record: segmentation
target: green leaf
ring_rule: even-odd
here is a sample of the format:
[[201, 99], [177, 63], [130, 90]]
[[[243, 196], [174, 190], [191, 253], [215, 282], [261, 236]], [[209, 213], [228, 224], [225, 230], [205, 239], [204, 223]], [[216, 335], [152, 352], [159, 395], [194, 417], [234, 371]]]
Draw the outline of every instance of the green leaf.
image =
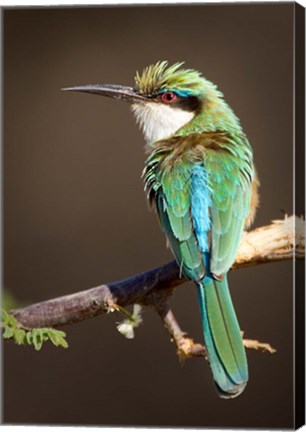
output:
[[26, 333], [23, 329], [16, 328], [14, 335], [14, 339], [17, 344], [20, 345], [25, 343], [25, 339]]
[[18, 323], [15, 317], [12, 315], [8, 313], [7, 314], [7, 323], [11, 325], [13, 327], [17, 327]]
[[58, 346], [62, 346], [61, 347], [66, 349], [69, 346], [67, 342], [64, 337], [59, 336], [58, 339]]
[[49, 330], [48, 334], [51, 342], [56, 346], [58, 346], [57, 336], [56, 335], [53, 331]]
[[47, 341], [48, 339], [49, 341], [49, 335], [48, 333], [49, 329], [47, 328], [41, 328], [40, 330], [39, 328], [39, 333], [41, 337], [43, 342]]
[[7, 322], [8, 320], [9, 314], [5, 311], [7, 310], [1, 309], [1, 319], [3, 322]]
[[8, 326], [6, 326], [4, 330], [3, 337], [4, 339], [8, 339], [12, 337], [13, 337], [14, 333], [12, 328]]
[[48, 335], [52, 343], [56, 346], [60, 346], [64, 348], [68, 348], [68, 344], [66, 340], [65, 341], [66, 334], [65, 332], [53, 329], [48, 329]]
[[26, 334], [26, 340], [29, 345], [31, 345], [33, 342], [32, 331], [27, 331]]
[[1, 309], [1, 327], [5, 328], [8, 326], [12, 327], [14, 330], [17, 326], [17, 321], [14, 316], [13, 316], [3, 309]]
[[38, 351], [41, 349], [43, 342], [42, 334], [40, 329], [33, 329], [32, 331], [33, 343], [35, 350]]

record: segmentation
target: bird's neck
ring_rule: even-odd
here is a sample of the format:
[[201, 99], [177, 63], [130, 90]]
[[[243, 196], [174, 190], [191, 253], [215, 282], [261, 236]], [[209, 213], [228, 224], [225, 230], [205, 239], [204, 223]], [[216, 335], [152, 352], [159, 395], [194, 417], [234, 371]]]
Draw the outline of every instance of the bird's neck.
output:
[[240, 134], [243, 132], [238, 119], [232, 110], [222, 98], [212, 97], [205, 100], [199, 112], [186, 124], [179, 129], [176, 133], [176, 135], [187, 135], [193, 133], [212, 132], [219, 131], [228, 132], [232, 134]]

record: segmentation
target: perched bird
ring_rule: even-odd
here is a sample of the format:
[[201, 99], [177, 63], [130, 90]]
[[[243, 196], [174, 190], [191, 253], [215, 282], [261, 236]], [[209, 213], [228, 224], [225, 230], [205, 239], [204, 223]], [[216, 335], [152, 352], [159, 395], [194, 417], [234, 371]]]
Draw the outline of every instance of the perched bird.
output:
[[166, 60], [145, 68], [141, 74], [136, 74], [134, 87], [104, 84], [79, 86], [64, 89], [91, 93], [124, 100], [130, 103], [133, 112], [144, 134], [149, 155], [143, 172], [145, 187], [149, 199], [156, 209], [162, 227], [169, 241], [171, 248], [182, 273], [197, 284], [206, 350], [213, 376], [219, 395], [224, 398], [237, 397], [244, 389], [248, 380], [248, 366], [241, 333], [228, 287], [227, 274], [234, 261], [244, 229], [253, 220], [258, 202], [258, 184], [253, 163], [253, 156], [251, 148], [238, 119], [225, 101], [221, 92], [197, 71], [182, 68], [183, 62], [169, 66]]

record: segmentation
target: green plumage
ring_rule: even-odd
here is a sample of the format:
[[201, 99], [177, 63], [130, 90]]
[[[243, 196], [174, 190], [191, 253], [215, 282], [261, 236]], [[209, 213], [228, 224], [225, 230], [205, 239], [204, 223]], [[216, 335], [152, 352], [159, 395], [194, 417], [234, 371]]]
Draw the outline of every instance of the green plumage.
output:
[[[226, 141], [225, 136], [220, 133], [220, 145], [216, 147], [218, 140], [218, 133], [214, 133], [213, 147], [211, 143], [211, 134], [205, 132], [197, 135], [197, 140], [193, 135], [189, 140], [184, 136], [177, 136], [171, 143], [160, 141], [156, 145], [147, 161], [147, 167], [144, 172], [145, 185], [149, 195], [154, 202], [157, 192], [163, 205], [158, 205], [158, 211], [163, 228], [169, 238], [173, 250], [177, 250], [176, 256], [182, 268], [188, 268], [188, 275], [190, 275], [191, 262], [193, 259], [195, 268], [205, 268], [204, 257], [198, 247], [198, 242], [194, 229], [191, 212], [191, 179], [193, 166], [200, 162], [206, 170], [211, 196], [210, 216], [211, 222], [210, 239], [210, 272], [218, 276], [226, 273], [232, 265], [236, 255], [243, 230], [245, 220], [250, 210], [251, 187], [254, 174], [252, 165], [248, 159], [245, 160], [245, 153], [249, 154], [249, 146], [244, 135], [239, 136], [235, 142], [232, 138]], [[185, 147], [184, 152], [180, 151], [182, 143]], [[233, 152], [239, 153], [241, 157], [234, 156]], [[244, 173], [248, 174], [248, 181], [245, 180]], [[167, 214], [167, 224], [163, 215]], [[198, 274], [193, 279], [198, 280]], [[238, 145], [242, 147], [235, 150]]]
[[179, 68], [183, 65], [183, 62], [179, 63], [176, 63], [169, 67], [167, 61], [162, 61], [146, 67], [140, 75], [137, 71], [135, 79], [136, 88], [140, 93], [151, 97], [163, 90], [170, 88], [174, 88], [178, 91], [185, 91], [187, 90], [193, 94], [197, 95], [201, 95], [203, 91], [203, 82], [205, 81], [206, 85], [215, 89], [216, 87], [211, 83], [203, 78], [199, 72], [189, 69], [187, 70]]

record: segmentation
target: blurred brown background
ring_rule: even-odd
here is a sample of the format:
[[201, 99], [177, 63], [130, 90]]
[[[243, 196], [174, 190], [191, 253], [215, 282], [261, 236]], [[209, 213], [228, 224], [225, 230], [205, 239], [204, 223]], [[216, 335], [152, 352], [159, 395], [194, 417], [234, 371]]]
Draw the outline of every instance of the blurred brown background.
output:
[[[134, 71], [163, 58], [171, 62], [185, 60], [187, 66], [197, 69], [218, 85], [239, 117], [254, 149], [257, 168], [261, 179], [261, 205], [255, 222], [258, 227], [292, 212], [292, 85], [293, 3], [277, 4], [77, 8], [5, 9], [4, 14], [4, 101], [4, 287], [25, 304], [66, 294], [132, 275], [168, 261], [171, 257], [154, 214], [148, 210], [140, 176], [144, 162], [143, 139], [126, 104], [94, 96], [61, 92], [60, 88], [72, 85], [103, 82], [133, 85]], [[242, 328], [247, 337], [269, 342], [279, 351], [275, 354], [248, 351], [250, 379], [247, 389], [237, 400], [225, 401], [217, 397], [207, 362], [199, 359], [190, 360], [182, 367], [157, 316], [150, 310], [144, 311], [144, 323], [136, 332], [136, 340], [128, 341], [117, 332], [114, 324], [122, 318], [116, 314], [66, 327], [70, 347], [67, 351], [46, 344], [39, 354], [31, 348], [5, 344], [3, 379], [4, 423], [177, 426], [184, 427], [291, 427], [293, 419], [292, 378], [292, 265], [286, 262], [233, 272], [230, 277], [233, 298]], [[187, 284], [176, 290], [172, 303], [182, 327], [196, 340], [202, 340], [202, 335], [195, 288]]]

